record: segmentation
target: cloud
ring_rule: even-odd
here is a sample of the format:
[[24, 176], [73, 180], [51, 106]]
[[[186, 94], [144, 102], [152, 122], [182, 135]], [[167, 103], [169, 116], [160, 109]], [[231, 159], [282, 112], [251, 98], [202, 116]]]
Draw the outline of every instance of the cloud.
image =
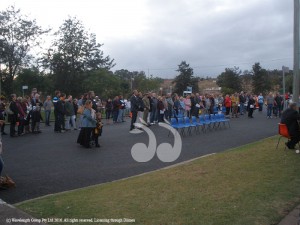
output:
[[[92, 0], [85, 2], [78, 0], [67, 0], [63, 1], [55, 0], [29, 0], [25, 2], [21, 0], [15, 0], [15, 5], [36, 18], [42, 25], [51, 26], [57, 29], [62, 22], [68, 15], [76, 16], [84, 22], [85, 26], [97, 35], [97, 40], [104, 45], [105, 54], [109, 54], [117, 63], [116, 69], [143, 70], [162, 77], [175, 77], [177, 65], [184, 59], [194, 68], [195, 74], [201, 76], [217, 76], [227, 67], [240, 66], [241, 69], [251, 69], [251, 65], [259, 61], [266, 69], [281, 68], [282, 64], [292, 68], [293, 46], [293, 1], [271, 0], [179, 0], [127, 0]], [[0, 6], [2, 10], [10, 3], [6, 3]]]
[[[267, 1], [242, 1], [236, 0], [228, 1], [188, 1], [180, 0], [175, 3], [171, 1], [147, 1], [148, 6], [151, 16], [148, 20], [148, 30], [138, 40], [131, 40], [125, 39], [121, 42], [116, 39], [116, 47], [112, 52], [112, 56], [122, 56], [115, 61], [125, 63], [124, 65], [136, 69], [146, 70], [148, 67], [152, 73], [167, 77], [176, 75], [175, 69], [182, 59], [193, 65], [196, 75], [217, 75], [227, 67], [236, 65], [244, 69], [250, 69], [252, 64], [257, 61], [261, 61], [263, 66], [270, 68], [279, 68], [285, 63], [291, 66], [292, 54], [293, 6], [291, 2], [265, 0]], [[279, 62], [273, 59], [285, 58]], [[121, 68], [124, 63], [120, 63], [117, 67]]]

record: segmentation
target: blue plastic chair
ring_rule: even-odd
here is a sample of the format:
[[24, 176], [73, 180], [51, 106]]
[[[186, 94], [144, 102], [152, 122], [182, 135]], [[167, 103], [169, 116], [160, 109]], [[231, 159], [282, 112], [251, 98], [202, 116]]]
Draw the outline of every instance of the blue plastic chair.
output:
[[211, 122], [206, 120], [204, 115], [200, 115], [199, 118], [199, 123], [203, 125], [201, 126], [204, 126], [205, 131], [207, 128], [211, 128], [210, 127]]
[[185, 123], [188, 127], [188, 132], [191, 136], [192, 132], [192, 128], [196, 128], [196, 125], [192, 124], [189, 117], [185, 117], [184, 119]]
[[192, 116], [192, 122], [191, 123], [196, 126], [196, 130], [199, 134], [200, 132], [199, 126], [200, 127], [202, 128], [202, 131], [204, 131], [204, 127], [203, 123], [197, 122], [197, 118], [194, 116]]
[[205, 120], [206, 121], [210, 122], [209, 126], [207, 127], [211, 128], [214, 128], [215, 126], [216, 121], [212, 120], [210, 114], [209, 116], [208, 114], [204, 116]]
[[218, 107], [216, 105], [213, 110], [215, 111], [212, 113], [217, 114], [218, 112]]
[[215, 128], [218, 128], [220, 125], [220, 120], [218, 118], [220, 117], [216, 116], [219, 114], [213, 115], [215, 114], [211, 114], [210, 117], [210, 119], [213, 123]]
[[180, 130], [181, 128], [181, 133], [184, 137], [185, 131], [186, 127], [188, 130], [189, 126], [187, 125], [186, 125], [183, 118], [178, 118], [178, 125]]
[[230, 123], [230, 119], [226, 119], [224, 114], [219, 114], [220, 122], [223, 122], [225, 128], [226, 124], [227, 122], [228, 124], [228, 126], [231, 127]]

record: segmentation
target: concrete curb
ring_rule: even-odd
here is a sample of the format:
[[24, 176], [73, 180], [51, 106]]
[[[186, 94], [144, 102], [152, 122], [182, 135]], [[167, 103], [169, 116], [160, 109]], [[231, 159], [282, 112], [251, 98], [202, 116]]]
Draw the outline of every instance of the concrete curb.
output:
[[22, 211], [9, 204], [8, 204], [0, 199], [0, 224], [3, 225], [9, 224], [22, 225], [26, 224], [29, 225], [34, 225], [38, 224], [45, 225], [47, 224], [41, 222], [41, 219], [36, 219]]
[[61, 192], [53, 194], [50, 194], [32, 199], [31, 199], [16, 203], [17, 206], [23, 203], [26, 203], [34, 200], [38, 200], [46, 198], [52, 196], [73, 192], [81, 190], [88, 188], [98, 187], [104, 185], [111, 183], [116, 183], [114, 182], [122, 181], [150, 174], [160, 171], [166, 170], [179, 166], [183, 165], [188, 164], [199, 159], [204, 158], [214, 155], [218, 153], [213, 153], [209, 154], [195, 158], [178, 163], [165, 167], [155, 170], [128, 177], [107, 182], [99, 184], [92, 185], [84, 187], [66, 191]]
[[300, 205], [298, 205], [295, 209], [288, 214], [278, 225], [300, 225]]

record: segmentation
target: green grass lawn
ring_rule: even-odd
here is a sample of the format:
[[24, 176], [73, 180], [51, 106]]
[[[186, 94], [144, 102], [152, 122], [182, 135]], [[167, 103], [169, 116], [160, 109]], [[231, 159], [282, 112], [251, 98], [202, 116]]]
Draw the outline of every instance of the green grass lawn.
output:
[[276, 224], [291, 210], [300, 202], [300, 156], [293, 151], [284, 152], [283, 140], [279, 150], [275, 150], [277, 138], [273, 137], [268, 139], [194, 161], [187, 164], [137, 177], [78, 190], [17, 204], [17, 207], [39, 218], [134, 218], [137, 224], [213, 224], [222, 225], [227, 224], [231, 225]]

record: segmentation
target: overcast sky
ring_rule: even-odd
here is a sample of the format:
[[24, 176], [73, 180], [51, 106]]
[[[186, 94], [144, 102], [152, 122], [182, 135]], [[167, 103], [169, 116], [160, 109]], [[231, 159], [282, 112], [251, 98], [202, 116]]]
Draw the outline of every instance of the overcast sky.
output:
[[164, 78], [173, 78], [176, 74], [175, 69], [182, 60], [186, 60], [194, 69], [195, 76], [217, 76], [227, 67], [239, 66], [242, 70], [251, 69], [251, 65], [255, 62], [261, 62], [262, 66], [268, 69], [279, 69], [284, 65], [292, 68], [293, 56], [293, 0], [287, 0], [84, 0], [7, 0], [1, 2], [0, 9], [2, 10], [13, 4], [24, 13], [37, 20], [40, 25], [46, 28], [51, 26], [55, 31], [68, 16], [75, 16], [84, 22], [85, 27], [97, 35], [97, 41], [104, 44], [103, 48], [104, 52], [114, 58], [117, 64], [114, 69], [143, 70], [147, 73], [160, 76]]

